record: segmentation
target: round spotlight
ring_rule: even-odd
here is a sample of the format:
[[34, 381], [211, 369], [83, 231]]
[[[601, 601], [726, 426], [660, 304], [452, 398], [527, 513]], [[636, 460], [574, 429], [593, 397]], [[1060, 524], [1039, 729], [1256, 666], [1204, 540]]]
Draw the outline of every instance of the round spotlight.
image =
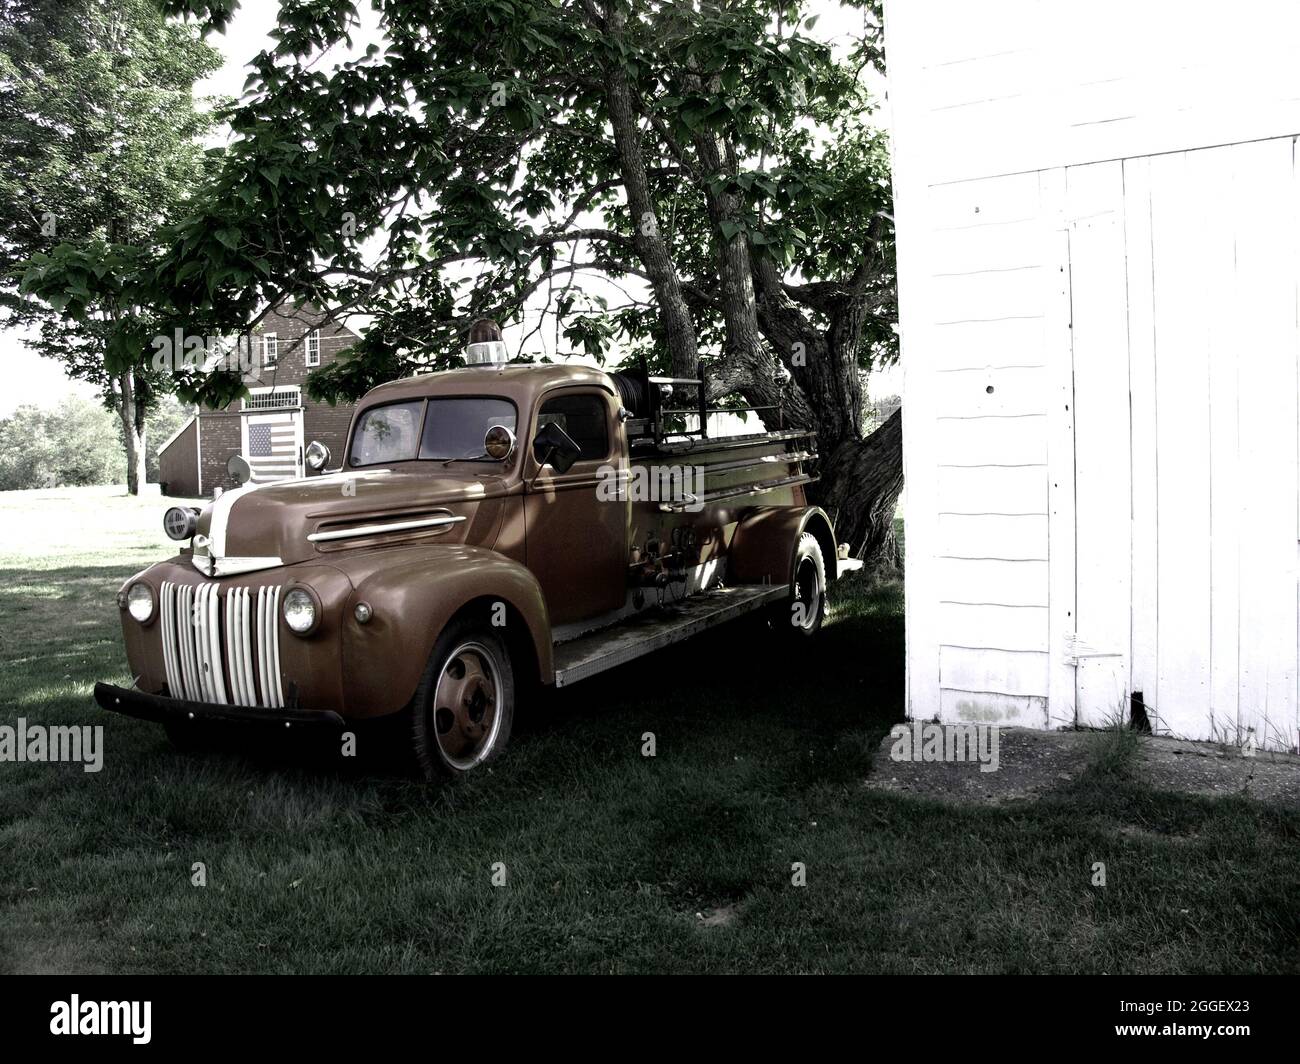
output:
[[172, 507], [167, 510], [164, 516], [164, 528], [167, 534], [171, 539], [179, 541], [191, 538], [196, 530], [198, 512], [191, 508]]
[[494, 425], [487, 430], [484, 440], [484, 448], [487, 455], [496, 460], [504, 460], [510, 457], [515, 448], [516, 438], [514, 432], [504, 425]]
[[152, 590], [146, 583], [134, 583], [126, 592], [126, 608], [132, 617], [141, 624], [146, 624], [153, 618], [155, 606], [154, 596]]
[[319, 471], [325, 468], [331, 457], [330, 449], [319, 441], [314, 441], [307, 446], [304, 459], [307, 466], [314, 471]]
[[305, 636], [314, 630], [319, 620], [319, 612], [315, 599], [305, 588], [297, 587], [286, 593], [283, 603], [283, 616], [290, 629], [297, 635]]

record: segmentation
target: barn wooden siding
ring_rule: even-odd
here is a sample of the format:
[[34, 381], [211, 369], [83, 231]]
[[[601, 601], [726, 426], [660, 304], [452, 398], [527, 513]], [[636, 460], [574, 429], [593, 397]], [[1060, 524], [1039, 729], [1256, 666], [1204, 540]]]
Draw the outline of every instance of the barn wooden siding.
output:
[[988, 6], [905, 0], [888, 8], [906, 408], [908, 703], [912, 716], [1052, 726], [1101, 723], [1127, 713], [1138, 691], [1158, 732], [1295, 749], [1298, 731], [1297, 547], [1300, 531], [1297, 293], [1300, 289], [1300, 181], [1294, 133], [1300, 132], [1297, 14], [1253, 3], [1199, 21], [1199, 5], [1090, 5], [1072, 18], [1062, 7], [1001, 0]]
[[159, 450], [159, 480], [163, 495], [195, 498], [201, 494], [199, 479], [199, 429], [197, 417], [191, 416]]

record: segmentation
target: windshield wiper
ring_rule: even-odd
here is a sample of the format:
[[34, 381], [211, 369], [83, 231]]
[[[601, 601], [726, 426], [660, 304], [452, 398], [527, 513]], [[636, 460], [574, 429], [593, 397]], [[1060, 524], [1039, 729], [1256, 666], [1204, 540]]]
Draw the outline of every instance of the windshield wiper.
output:
[[470, 453], [463, 456], [446, 459], [442, 463], [443, 467], [453, 462], [460, 461], [476, 460], [491, 457], [486, 452], [477, 454]]

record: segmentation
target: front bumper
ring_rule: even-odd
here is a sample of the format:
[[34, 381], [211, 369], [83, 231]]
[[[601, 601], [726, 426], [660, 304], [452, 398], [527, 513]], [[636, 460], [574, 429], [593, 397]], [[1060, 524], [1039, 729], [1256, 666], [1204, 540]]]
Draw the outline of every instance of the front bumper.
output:
[[199, 720], [269, 726], [284, 728], [340, 729], [346, 722], [335, 711], [288, 708], [269, 709], [183, 700], [155, 695], [100, 682], [95, 684], [94, 697], [100, 708], [145, 720], [164, 723], [171, 721]]

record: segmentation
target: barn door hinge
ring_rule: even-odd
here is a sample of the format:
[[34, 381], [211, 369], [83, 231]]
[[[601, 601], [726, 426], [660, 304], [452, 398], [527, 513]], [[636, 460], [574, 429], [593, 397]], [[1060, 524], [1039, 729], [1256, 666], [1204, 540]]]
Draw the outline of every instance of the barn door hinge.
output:
[[1066, 633], [1064, 637], [1064, 660], [1067, 665], [1078, 666], [1085, 659], [1113, 657], [1122, 657], [1122, 651], [1100, 649], [1090, 644], [1075, 633]]

